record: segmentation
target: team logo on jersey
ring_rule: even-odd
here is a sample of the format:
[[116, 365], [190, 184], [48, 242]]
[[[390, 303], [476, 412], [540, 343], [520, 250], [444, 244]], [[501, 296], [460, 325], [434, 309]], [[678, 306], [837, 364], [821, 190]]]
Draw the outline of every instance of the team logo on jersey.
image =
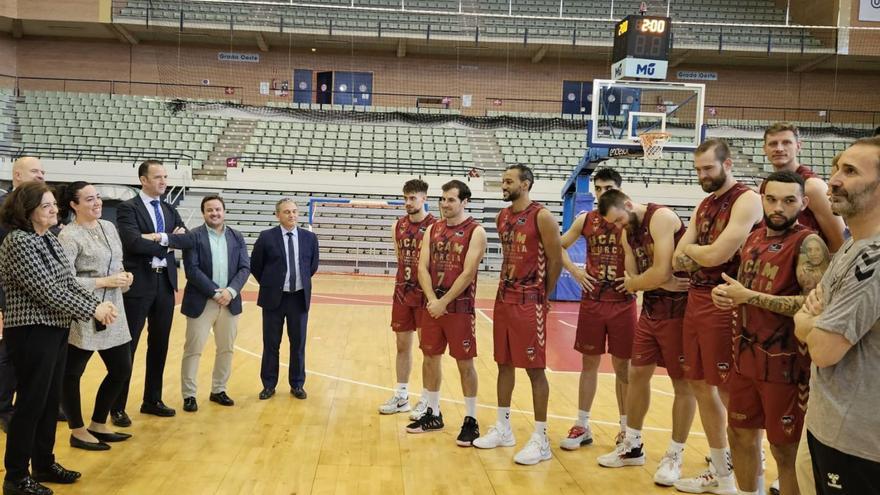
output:
[[427, 228], [428, 227], [423, 226], [419, 228], [419, 232], [423, 234], [424, 234]]
[[525, 217], [522, 217], [518, 218], [516, 223], [520, 225], [522, 225], [526, 223], [527, 219]]
[[534, 361], [536, 357], [536, 352], [534, 347], [528, 347], [526, 350], [526, 355], [530, 362]]
[[791, 415], [785, 415], [781, 417], [781, 421], [785, 434], [789, 436], [793, 434], [795, 422], [795, 417]]
[[726, 362], [720, 362], [715, 364], [717, 365], [718, 373], [723, 382], [727, 380], [727, 376], [730, 370], [730, 365]]
[[680, 355], [678, 359], [678, 360], [680, 364], [684, 364], [685, 363], [685, 359], [684, 355]]
[[470, 353], [471, 345], [471, 343], [470, 339], [465, 339], [463, 340], [462, 341], [462, 346], [465, 352], [466, 353]]
[[454, 235], [459, 237], [463, 237], [464, 235], [464, 231], [460, 230], [458, 231], [456, 231]]
[[769, 246], [768, 251], [773, 253], [780, 252], [784, 246], [780, 243], [774, 243]]

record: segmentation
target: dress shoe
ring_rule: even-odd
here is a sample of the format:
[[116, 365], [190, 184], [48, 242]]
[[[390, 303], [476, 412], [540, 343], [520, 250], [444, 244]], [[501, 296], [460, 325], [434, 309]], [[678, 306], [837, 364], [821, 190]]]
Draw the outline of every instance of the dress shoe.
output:
[[291, 393], [294, 397], [298, 399], [303, 400], [307, 398], [307, 394], [305, 390], [301, 387], [296, 387], [291, 389]]
[[29, 476], [28, 476], [16, 482], [5, 480], [3, 483], [3, 495], [52, 495], [54, 491], [42, 485]]
[[46, 482], [64, 484], [72, 484], [81, 477], [81, 473], [66, 469], [56, 462], [50, 466], [46, 471], [39, 471], [34, 468], [33, 477], [35, 481], [42, 482]]
[[193, 397], [185, 397], [183, 404], [183, 410], [187, 412], [196, 412], [198, 409], [197, 400]]
[[122, 411], [111, 411], [111, 421], [114, 426], [121, 427], [129, 427], [132, 423], [130, 418], [124, 410]]
[[234, 406], [234, 401], [227, 395], [225, 391], [217, 393], [211, 393], [209, 399], [213, 402], [217, 403], [224, 406]]
[[91, 442], [83, 440], [71, 435], [70, 438], [70, 446], [76, 448], [91, 451], [100, 451], [109, 450], [111, 447], [102, 441], [95, 442]]
[[102, 442], [121, 442], [126, 440], [132, 437], [132, 435], [126, 433], [114, 432], [106, 433], [87, 430], [90, 433], [95, 437]]
[[275, 393], [275, 389], [273, 388], [265, 388], [260, 392], [259, 396], [259, 400], [266, 400], [272, 397]]
[[144, 414], [149, 414], [161, 417], [171, 417], [175, 416], [176, 412], [175, 410], [167, 406], [160, 400], [152, 403], [144, 402], [141, 407], [140, 412]]

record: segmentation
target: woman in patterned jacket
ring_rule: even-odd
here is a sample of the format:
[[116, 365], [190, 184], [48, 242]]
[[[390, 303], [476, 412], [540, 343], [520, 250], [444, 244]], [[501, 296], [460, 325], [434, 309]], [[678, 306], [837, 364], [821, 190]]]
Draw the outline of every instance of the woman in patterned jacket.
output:
[[[72, 321], [96, 319], [106, 326], [112, 324], [117, 315], [117, 308], [111, 302], [103, 302], [76, 281], [61, 245], [49, 229], [57, 223], [57, 206], [53, 194], [43, 182], [28, 182], [10, 193], [0, 211], [0, 223], [10, 231], [0, 247], [0, 275], [6, 294], [6, 312], [3, 316], [5, 339], [18, 380], [16, 406], [10, 425], [6, 444], [4, 494], [24, 494], [47, 495], [53, 493], [39, 482], [72, 483], [80, 477], [80, 473], [66, 469], [56, 462], [53, 454], [57, 414], [69, 331]], [[31, 477], [29, 463], [34, 470]]]

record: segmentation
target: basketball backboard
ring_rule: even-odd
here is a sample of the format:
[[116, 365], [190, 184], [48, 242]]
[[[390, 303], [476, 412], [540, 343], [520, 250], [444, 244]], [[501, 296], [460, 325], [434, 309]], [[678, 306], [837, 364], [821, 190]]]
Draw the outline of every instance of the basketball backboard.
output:
[[703, 121], [705, 86], [701, 84], [618, 80], [593, 80], [591, 123], [588, 136], [588, 145], [592, 148], [624, 148], [637, 155], [641, 152], [640, 135], [650, 132], [665, 132], [670, 134], [664, 149], [671, 151], [691, 151], [697, 148], [705, 138], [705, 129]]

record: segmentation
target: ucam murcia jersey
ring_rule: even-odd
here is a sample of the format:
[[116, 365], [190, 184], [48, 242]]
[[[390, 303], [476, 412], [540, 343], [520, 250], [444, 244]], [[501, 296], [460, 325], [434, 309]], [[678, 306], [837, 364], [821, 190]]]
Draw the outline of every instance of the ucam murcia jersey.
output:
[[585, 269], [587, 273], [597, 281], [591, 291], [583, 291], [582, 298], [608, 302], [621, 302], [633, 300], [635, 296], [617, 291], [615, 287], [619, 284], [615, 280], [624, 276], [625, 264], [625, 255], [622, 246], [622, 229], [614, 224], [608, 222], [599, 214], [598, 210], [591, 210], [585, 217], [582, 233], [587, 243], [587, 249]]
[[497, 297], [503, 302], [513, 304], [544, 303], [546, 296], [547, 259], [537, 222], [538, 214], [545, 208], [540, 204], [532, 201], [524, 210], [514, 213], [510, 207], [502, 209], [497, 218], [497, 229], [502, 247], [503, 259]]
[[394, 231], [397, 255], [397, 270], [394, 294], [394, 301], [407, 306], [423, 306], [425, 301], [423, 292], [418, 281], [418, 265], [421, 246], [423, 236], [428, 227], [435, 223], [436, 219], [429, 213], [421, 222], [412, 222], [407, 214], [397, 220]]
[[[465, 221], [457, 225], [449, 226], [445, 219], [435, 222], [431, 228], [429, 270], [431, 277], [432, 286], [438, 298], [446, 294], [458, 277], [462, 274], [471, 239], [474, 231], [479, 227], [479, 223], [472, 217], [468, 217]], [[477, 276], [472, 282], [447, 308], [448, 313], [474, 313]]]

